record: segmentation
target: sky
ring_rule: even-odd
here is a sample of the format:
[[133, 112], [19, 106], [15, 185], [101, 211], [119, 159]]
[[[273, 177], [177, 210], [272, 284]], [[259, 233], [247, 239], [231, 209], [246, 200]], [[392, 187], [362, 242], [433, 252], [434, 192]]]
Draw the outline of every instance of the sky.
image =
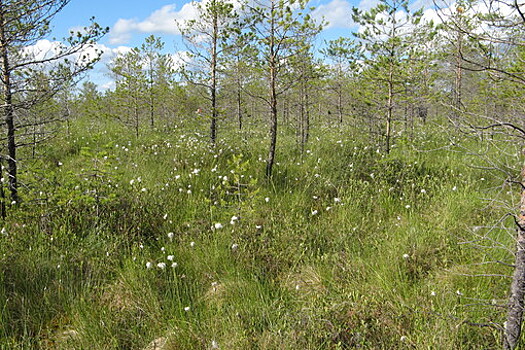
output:
[[[174, 53], [185, 50], [174, 21], [195, 18], [196, 12], [190, 1], [184, 0], [173, 1], [161, 0], [73, 0], [55, 17], [52, 23], [53, 32], [49, 40], [55, 39], [59, 40], [73, 30], [89, 25], [91, 17], [95, 17], [95, 21], [103, 27], [109, 27], [110, 31], [99, 43], [101, 48], [105, 53], [101, 61], [90, 74], [90, 78], [102, 89], [112, 88], [112, 82], [107, 73], [106, 65], [119, 53], [141, 45], [145, 37], [153, 34], [162, 38], [165, 43], [165, 53]], [[318, 41], [319, 45], [325, 40], [335, 39], [341, 36], [351, 36], [351, 32], [357, 29], [351, 18], [352, 7], [368, 10], [377, 4], [377, 0], [311, 0], [308, 6], [315, 6], [313, 17], [319, 20], [323, 18], [329, 23], [320, 35]], [[428, 6], [432, 0], [416, 0], [413, 6], [418, 8], [422, 6]]]
[[[110, 33], [100, 43], [113, 47], [124, 45], [137, 46], [142, 42], [143, 38], [151, 34], [162, 36], [168, 41], [178, 41], [175, 19], [181, 20], [194, 18], [195, 13], [190, 1], [149, 0], [145, 1], [121, 0], [72, 0], [55, 18], [53, 25], [54, 29], [53, 33], [58, 37], [66, 34], [72, 28], [80, 27], [89, 23], [89, 17], [94, 16], [99, 24], [110, 28]], [[377, 0], [311, 0], [310, 5], [316, 7], [316, 18], [323, 16], [330, 22], [329, 29], [351, 27], [351, 10], [353, 5], [362, 8], [369, 8], [376, 4]]]

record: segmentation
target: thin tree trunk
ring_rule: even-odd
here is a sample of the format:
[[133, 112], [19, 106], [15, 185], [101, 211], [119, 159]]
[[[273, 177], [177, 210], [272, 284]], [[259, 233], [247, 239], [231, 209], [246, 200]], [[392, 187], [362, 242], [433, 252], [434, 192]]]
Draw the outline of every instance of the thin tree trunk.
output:
[[270, 146], [266, 169], [266, 175], [269, 179], [272, 175], [273, 168], [275, 157], [277, 139], [278, 117], [277, 103], [276, 88], [275, 75], [276, 73], [275, 66], [272, 64], [270, 68], [270, 106], [271, 112], [270, 119]]
[[289, 113], [289, 98], [285, 95], [283, 98], [282, 108], [283, 110], [282, 114], [283, 118], [283, 125], [288, 125], [290, 111]]
[[242, 130], [243, 124], [242, 105], [241, 85], [241, 83], [239, 79], [237, 82], [237, 108], [238, 126], [239, 130]]
[[309, 101], [308, 86], [305, 82], [304, 102], [305, 106], [305, 137], [304, 142], [306, 145], [309, 141], [310, 125], [310, 118]]
[[338, 91], [338, 106], [339, 124], [342, 125], [343, 123], [343, 111], [342, 92], [342, 87], [340, 83], [339, 82]]
[[150, 125], [151, 129], [154, 129], [155, 124], [154, 117], [154, 105], [155, 99], [153, 87], [154, 85], [153, 80], [154, 72], [153, 67], [153, 63], [151, 58], [150, 56], [149, 63], [149, 98], [150, 118]]
[[278, 121], [277, 118], [277, 102], [274, 83], [270, 83], [273, 87], [271, 94], [271, 118], [270, 123], [271, 121], [270, 130], [270, 147], [269, 152], [266, 169], [266, 175], [269, 179], [272, 175], [272, 174], [275, 157], [277, 138]]
[[216, 10], [213, 14], [213, 24], [212, 45], [211, 60], [210, 64], [211, 78], [211, 85], [210, 89], [211, 97], [211, 114], [210, 137], [212, 145], [216, 145], [217, 121], [218, 114], [217, 111], [217, 99], [216, 95], [217, 85], [217, 80], [216, 76], [217, 70], [217, 54], [218, 32], [218, 16]]
[[2, 78], [4, 101], [4, 117], [7, 129], [7, 149], [8, 153], [7, 158], [7, 165], [8, 185], [11, 195], [11, 199], [14, 203], [19, 201], [18, 191], [17, 162], [15, 137], [14, 112], [12, 101], [12, 87], [10, 73], [11, 73], [8, 52], [8, 43], [6, 42], [5, 31], [4, 4], [0, 2], [0, 54], [2, 61]]
[[390, 68], [389, 78], [388, 83], [388, 98], [387, 107], [386, 130], [386, 153], [389, 154], [391, 149], [391, 131], [392, 125], [391, 127], [393, 112], [393, 75], [392, 68]]
[[[270, 33], [269, 62], [269, 73], [270, 77], [269, 81], [270, 95], [270, 146], [266, 169], [266, 177], [271, 179], [275, 157], [277, 139], [278, 117], [276, 85], [277, 67], [277, 59], [275, 49], [275, 19], [272, 14]], [[273, 13], [275, 5], [272, 0], [272, 13]]]
[[525, 214], [525, 186], [525, 165], [522, 170], [522, 187], [519, 214], [517, 222], [518, 225], [516, 242], [517, 246], [515, 256], [515, 264], [509, 299], [508, 311], [505, 325], [503, 341], [505, 350], [514, 350], [518, 344], [520, 337], [523, 318], [523, 314], [525, 303]]
[[304, 80], [301, 85], [301, 114], [300, 118], [301, 122], [301, 152], [304, 152], [305, 147], [309, 140], [309, 131], [310, 125], [309, 106], [308, 85], [308, 81]]
[[305, 83], [301, 82], [300, 89], [300, 100], [298, 103], [299, 110], [299, 114], [297, 118], [297, 131], [296, 133], [297, 137], [297, 141], [299, 144], [301, 152], [302, 153], [304, 152], [305, 144], [305, 116], [304, 93], [304, 84]]
[[135, 101], [134, 112], [135, 131], [137, 139], [139, 136], [139, 113], [136, 99]]
[[154, 129], [154, 101], [153, 94], [151, 94], [150, 99], [150, 125], [151, 129]]
[[[35, 159], [36, 155], [37, 137], [37, 120], [36, 120], [34, 121], [33, 130], [32, 137], [33, 135], [32, 152], [32, 158]], [[36, 116], [35, 118], [36, 119]]]
[[462, 108], [462, 77], [463, 73], [462, 68], [462, 45], [463, 47], [462, 38], [462, 34], [459, 32], [457, 32], [457, 41], [456, 46], [457, 44], [455, 59], [456, 60], [455, 65], [455, 80], [454, 85], [453, 106], [455, 110], [453, 114], [456, 120], [456, 122], [459, 117], [459, 113]]
[[[0, 182], [0, 215], [3, 220], [7, 217], [6, 204], [6, 196], [4, 188], [4, 183], [2, 182], [4, 181]], [[3, 170], [3, 157], [0, 156], [0, 178], [3, 178], [4, 175]]]

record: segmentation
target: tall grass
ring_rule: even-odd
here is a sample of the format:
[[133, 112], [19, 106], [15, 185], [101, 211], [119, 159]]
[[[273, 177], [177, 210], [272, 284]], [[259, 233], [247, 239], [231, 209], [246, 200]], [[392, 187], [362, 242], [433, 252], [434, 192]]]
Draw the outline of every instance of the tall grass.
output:
[[479, 238], [498, 240], [503, 247], [512, 247], [512, 236], [499, 226], [488, 230], [506, 211], [482, 198], [498, 196], [491, 188], [499, 183], [482, 171], [468, 165], [477, 163], [474, 155], [446, 150], [421, 152], [441, 143], [440, 136], [426, 129], [414, 141], [401, 144], [386, 156], [376, 147], [339, 130], [318, 128], [302, 154], [291, 135], [283, 133], [273, 181], [263, 177], [266, 142], [264, 134], [241, 135], [225, 131], [215, 150], [208, 145], [207, 137], [182, 126], [168, 132], [151, 131], [136, 139], [130, 131], [110, 122], [80, 120], [73, 124], [70, 133], [45, 146], [40, 157], [25, 160], [23, 204], [11, 210], [0, 239], [0, 348], [5, 349], [142, 349], [156, 340], [167, 349], [378, 349], [429, 348], [452, 349], [493, 348], [500, 342], [498, 329], [473, 325], [502, 322], [501, 309], [491, 304], [503, 304], [509, 281], [502, 277], [472, 277], [478, 274], [509, 274], [508, 268], [486, 262], [511, 258], [505, 249], [480, 249]]

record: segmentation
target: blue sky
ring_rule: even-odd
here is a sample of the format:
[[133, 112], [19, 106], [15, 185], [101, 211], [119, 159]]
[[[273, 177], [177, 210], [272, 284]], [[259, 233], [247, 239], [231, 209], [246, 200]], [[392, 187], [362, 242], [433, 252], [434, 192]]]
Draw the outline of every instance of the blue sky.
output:
[[[174, 21], [195, 18], [195, 10], [190, 1], [147, 0], [143, 1], [113, 0], [72, 0], [55, 18], [52, 24], [53, 28], [52, 36], [58, 40], [68, 34], [69, 30], [78, 28], [89, 24], [89, 18], [93, 16], [101, 26], [110, 28], [110, 32], [100, 42], [100, 48], [104, 50], [105, 54], [103, 59], [91, 74], [92, 79], [104, 89], [111, 86], [111, 80], [107, 75], [106, 65], [118, 52], [124, 52], [131, 47], [140, 46], [146, 36], [153, 34], [162, 38], [165, 43], [165, 52], [174, 54], [184, 49]], [[311, 0], [309, 5], [316, 7], [314, 18], [325, 18], [330, 24], [321, 34], [318, 42], [328, 39], [334, 39], [340, 36], [350, 36], [352, 31], [356, 29], [351, 19], [351, 10], [353, 6], [366, 10], [372, 8], [379, 0]], [[416, 0], [416, 7], [430, 3], [432, 0]]]
[[[177, 2], [162, 0], [130, 1], [122, 0], [72, 0], [55, 18], [53, 23], [54, 31], [58, 36], [66, 34], [69, 29], [88, 24], [90, 17], [94, 16], [100, 25], [112, 28], [119, 19], [139, 18], [145, 18], [153, 12], [163, 6], [170, 4], [174, 4], [178, 5], [181, 1]], [[108, 37], [102, 41], [107, 43]]]
[[[69, 29], [89, 24], [89, 17], [94, 16], [100, 25], [110, 27], [111, 31], [100, 43], [113, 47], [120, 45], [138, 46], [142, 42], [143, 38], [150, 34], [154, 34], [164, 37], [167, 42], [177, 40], [174, 18], [184, 19], [191, 16], [190, 1], [148, 0], [144, 1], [108, 0], [72, 0], [55, 18], [53, 25], [53, 35], [59, 38], [67, 33]], [[327, 19], [334, 23], [329, 31], [333, 31], [334, 27], [348, 27], [351, 20], [350, 7], [375, 4], [377, 0], [317, 0], [312, 0], [310, 5], [317, 7]], [[167, 31], [172, 24], [173, 32]], [[153, 23], [147, 23], [150, 19]], [[126, 41], [128, 34], [130, 38]]]

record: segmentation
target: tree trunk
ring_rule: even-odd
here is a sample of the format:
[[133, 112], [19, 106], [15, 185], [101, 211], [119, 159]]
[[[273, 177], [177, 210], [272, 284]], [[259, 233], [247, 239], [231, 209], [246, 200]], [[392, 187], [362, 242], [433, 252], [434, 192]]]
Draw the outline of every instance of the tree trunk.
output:
[[515, 256], [515, 264], [509, 299], [508, 311], [505, 326], [503, 340], [505, 350], [511, 350], [516, 348], [520, 339], [524, 308], [525, 304], [524, 300], [525, 294], [525, 186], [525, 164], [522, 170], [522, 187], [519, 214], [517, 222], [518, 226], [517, 231], [517, 246]]
[[283, 125], [288, 125], [289, 121], [290, 112], [289, 105], [289, 100], [288, 96], [284, 95], [282, 101], [283, 99], [282, 106], [282, 114], [283, 120], [282, 118]]
[[217, 71], [217, 55], [218, 33], [219, 29], [218, 24], [218, 15], [216, 11], [213, 14], [213, 24], [212, 43], [211, 62], [210, 60], [211, 85], [210, 89], [211, 97], [211, 114], [210, 137], [212, 145], [215, 146], [216, 142], [217, 124], [217, 119], [218, 115], [217, 110], [217, 99], [216, 95], [217, 89], [217, 79], [216, 75]]
[[275, 81], [275, 67], [271, 67], [270, 91], [271, 95], [270, 100], [270, 106], [271, 112], [270, 119], [270, 146], [266, 169], [266, 176], [271, 179], [275, 157], [277, 137], [278, 119], [277, 101]]
[[150, 125], [151, 129], [154, 129], [155, 125], [154, 115], [155, 111], [155, 101], [154, 84], [153, 80], [154, 76], [154, 73], [153, 62], [150, 56], [149, 61], [149, 99]]
[[305, 129], [306, 127], [305, 134], [305, 143], [306, 145], [309, 141], [310, 133], [310, 112], [307, 108], [306, 115], [306, 122]]
[[[276, 87], [277, 69], [278, 64], [275, 49], [275, 19], [272, 14], [270, 33], [269, 58], [269, 71], [270, 105], [270, 147], [266, 167], [266, 177], [271, 179], [275, 157], [277, 137], [278, 120], [277, 97]], [[275, 5], [272, 0], [272, 13], [273, 13]]]
[[391, 130], [392, 126], [391, 126], [393, 114], [393, 88], [394, 90], [393, 81], [393, 75], [392, 68], [390, 68], [389, 78], [388, 83], [388, 98], [387, 107], [386, 130], [386, 136], [385, 134], [386, 142], [386, 153], [389, 154], [391, 149]]
[[[4, 183], [0, 181], [0, 215], [3, 220], [7, 217], [6, 204], [6, 196], [4, 188]], [[3, 165], [3, 159], [0, 155], [0, 178], [3, 178], [4, 175], [2, 167]]]
[[305, 117], [304, 126], [304, 137], [303, 142], [305, 146], [309, 141], [310, 123], [309, 99], [308, 88], [308, 84], [306, 81], [304, 84], [303, 100], [304, 110], [304, 119]]
[[242, 99], [241, 90], [242, 88], [240, 80], [238, 80], [237, 83], [237, 108], [238, 126], [239, 130], [242, 130], [243, 126], [242, 104]]
[[4, 104], [4, 118], [7, 129], [7, 165], [8, 185], [11, 195], [11, 199], [14, 203], [19, 201], [18, 191], [17, 162], [15, 136], [14, 111], [12, 101], [12, 89], [10, 64], [8, 54], [8, 44], [5, 35], [5, 29], [4, 6], [0, 2], [0, 54], [2, 61], [2, 77]]
[[455, 123], [459, 117], [459, 113], [462, 108], [462, 76], [463, 72], [461, 62], [462, 64], [462, 45], [463, 47], [462, 38], [463, 40], [461, 32], [457, 32], [457, 39], [456, 46], [457, 44], [455, 59], [456, 60], [455, 65], [455, 78], [454, 85], [453, 104], [454, 110], [453, 114], [456, 120], [455, 119]]
[[343, 96], [342, 87], [340, 83], [338, 83], [338, 106], [339, 124], [342, 125], [343, 123], [343, 100], [342, 102]]
[[298, 124], [297, 137], [298, 141], [300, 144], [301, 153], [304, 153], [305, 145], [305, 129], [306, 131], [305, 124], [306, 119], [305, 114], [305, 106], [304, 83], [301, 84], [300, 95], [301, 101], [300, 99], [299, 105], [300, 113], [298, 117]]
[[139, 138], [139, 110], [138, 105], [137, 98], [135, 95], [134, 102], [134, 124], [136, 137]]
[[152, 93], [150, 96], [150, 125], [151, 129], [154, 129], [155, 124], [154, 121], [154, 98]]

